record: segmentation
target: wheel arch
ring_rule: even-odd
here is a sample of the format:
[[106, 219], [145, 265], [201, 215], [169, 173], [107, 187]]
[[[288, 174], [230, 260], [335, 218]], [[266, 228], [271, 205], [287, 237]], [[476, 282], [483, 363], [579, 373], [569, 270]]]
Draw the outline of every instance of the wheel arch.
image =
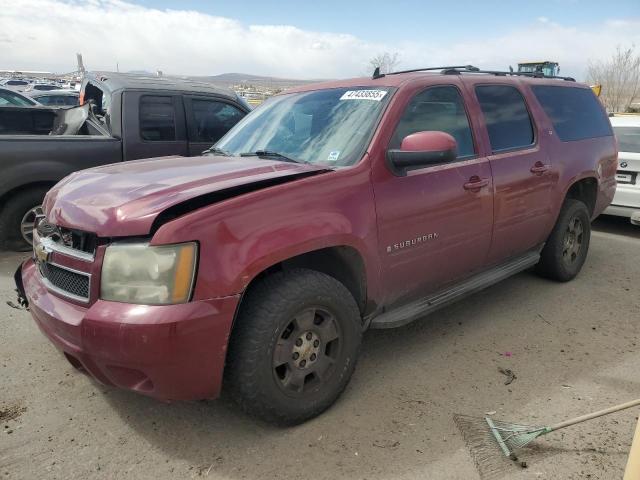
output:
[[0, 205], [5, 205], [8, 199], [14, 195], [29, 190], [39, 188], [45, 188], [50, 189], [56, 184], [58, 180], [39, 180], [16, 186], [0, 194]]
[[585, 177], [574, 179], [567, 188], [563, 201], [570, 198], [581, 201], [586, 204], [589, 211], [590, 216], [593, 217], [595, 211], [598, 193], [598, 179], [594, 176], [585, 176]]
[[[370, 308], [367, 297], [367, 274], [364, 257], [355, 247], [348, 245], [334, 245], [308, 251], [284, 258], [272, 263], [256, 272], [247, 283], [243, 293], [243, 298], [255, 282], [268, 275], [275, 272], [302, 268], [317, 271], [333, 277], [345, 286], [354, 298], [362, 315]], [[241, 308], [242, 300], [237, 308]]]

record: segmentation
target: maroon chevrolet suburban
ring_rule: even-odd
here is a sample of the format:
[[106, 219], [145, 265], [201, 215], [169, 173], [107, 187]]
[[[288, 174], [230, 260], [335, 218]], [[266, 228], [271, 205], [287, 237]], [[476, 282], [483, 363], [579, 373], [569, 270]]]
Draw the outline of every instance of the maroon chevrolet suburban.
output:
[[103, 383], [166, 400], [214, 398], [227, 389], [248, 413], [275, 423], [294, 424], [318, 415], [338, 398], [354, 371], [364, 330], [402, 326], [450, 303], [530, 267], [547, 278], [566, 282], [578, 275], [588, 253], [591, 221], [610, 203], [616, 187], [617, 147], [606, 113], [590, 89], [568, 78], [482, 71], [474, 67], [441, 67], [305, 86], [273, 97], [244, 118], [203, 156], [142, 160], [88, 169], [68, 176], [47, 193], [43, 206], [45, 215], [34, 231], [34, 254], [15, 272], [18, 289], [41, 330], [75, 367]]

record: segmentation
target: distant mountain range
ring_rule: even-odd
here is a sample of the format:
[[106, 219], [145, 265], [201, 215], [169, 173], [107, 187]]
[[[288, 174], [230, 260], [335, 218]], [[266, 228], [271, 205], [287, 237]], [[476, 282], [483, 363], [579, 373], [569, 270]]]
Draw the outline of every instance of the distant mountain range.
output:
[[224, 86], [229, 86], [241, 84], [247, 84], [265, 86], [276, 88], [287, 88], [317, 82], [323, 80], [303, 80], [282, 78], [239, 73], [225, 73], [220, 75], [208, 76], [192, 76], [180, 77], [199, 81], [212, 83]]

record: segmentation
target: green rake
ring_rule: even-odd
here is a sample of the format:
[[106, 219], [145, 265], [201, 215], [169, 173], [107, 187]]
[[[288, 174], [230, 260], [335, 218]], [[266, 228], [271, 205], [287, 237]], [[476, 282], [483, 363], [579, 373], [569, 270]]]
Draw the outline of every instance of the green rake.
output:
[[596, 418], [640, 405], [640, 399], [571, 419], [549, 426], [535, 426], [511, 423], [492, 419], [488, 416], [482, 417], [474, 417], [458, 414], [454, 415], [454, 421], [461, 432], [478, 469], [483, 477], [488, 473], [497, 473], [500, 462], [494, 457], [501, 452], [507, 459], [517, 460], [516, 452], [527, 445], [540, 436]]

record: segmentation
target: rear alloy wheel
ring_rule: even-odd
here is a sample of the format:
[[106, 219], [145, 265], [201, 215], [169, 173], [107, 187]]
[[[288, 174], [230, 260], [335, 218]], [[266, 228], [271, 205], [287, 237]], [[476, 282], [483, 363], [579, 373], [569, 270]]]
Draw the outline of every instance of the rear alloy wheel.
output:
[[541, 258], [536, 268], [537, 273], [545, 277], [564, 282], [573, 279], [580, 271], [586, 259], [590, 240], [590, 218], [588, 208], [583, 202], [573, 199], [567, 199], [562, 208], [557, 221], [541, 253]]
[[584, 229], [581, 218], [577, 215], [574, 215], [569, 221], [564, 235], [562, 256], [565, 264], [569, 267], [580, 258], [581, 249], [584, 239]]
[[354, 299], [344, 285], [332, 277], [316, 271], [300, 269], [275, 273], [258, 280], [250, 287], [243, 300], [231, 335], [225, 370], [225, 385], [239, 404], [247, 413], [273, 423], [288, 425], [300, 423], [318, 415], [332, 405], [345, 388], [355, 368], [362, 335], [360, 312]]

